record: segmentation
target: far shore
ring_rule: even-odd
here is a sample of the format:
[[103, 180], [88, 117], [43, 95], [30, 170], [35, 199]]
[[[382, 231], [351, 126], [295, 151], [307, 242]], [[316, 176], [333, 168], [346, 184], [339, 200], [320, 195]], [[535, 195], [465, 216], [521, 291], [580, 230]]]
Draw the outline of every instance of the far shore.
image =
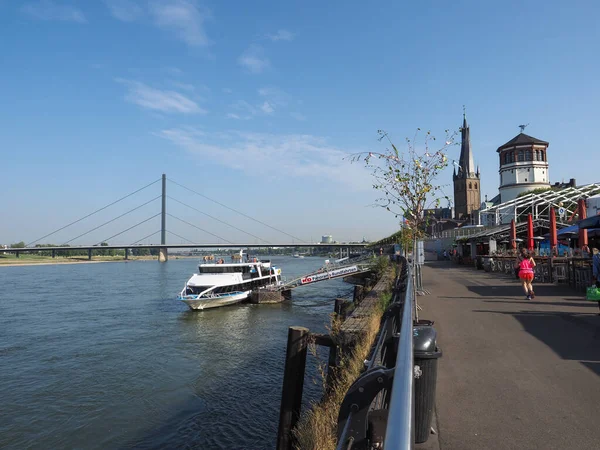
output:
[[[103, 260], [101, 256], [93, 257], [97, 259], [90, 260], [86, 258], [60, 258], [42, 257], [38, 258], [24, 257], [17, 258], [13, 257], [7, 258], [0, 257], [0, 267], [14, 267], [27, 266], [50, 265], [68, 265], [79, 264], [123, 262], [146, 261], [156, 261], [159, 259], [155, 256], [129, 256], [128, 260], [122, 257], [118, 258], [107, 258]], [[170, 255], [169, 259], [200, 259], [202, 256], [174, 255]]]

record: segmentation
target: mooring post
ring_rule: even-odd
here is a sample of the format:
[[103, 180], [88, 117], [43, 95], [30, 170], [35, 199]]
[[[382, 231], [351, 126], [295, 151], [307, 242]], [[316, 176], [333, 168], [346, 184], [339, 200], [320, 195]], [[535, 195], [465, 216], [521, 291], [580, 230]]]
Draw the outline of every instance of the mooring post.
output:
[[336, 318], [340, 318], [342, 314], [346, 300], [343, 298], [337, 298], [335, 299], [334, 308], [334, 313], [336, 314]]
[[[337, 360], [338, 356], [337, 347], [335, 340], [333, 344], [329, 349], [328, 367], [327, 372], [326, 385], [328, 389], [333, 385], [335, 370], [337, 366]], [[346, 300], [342, 298], [336, 298], [334, 305], [334, 311], [337, 320], [345, 320]]]
[[303, 388], [309, 331], [306, 327], [290, 327], [288, 333], [285, 368], [284, 373], [280, 411], [279, 425], [277, 443], [277, 450], [291, 450], [293, 445], [292, 431], [300, 417]]

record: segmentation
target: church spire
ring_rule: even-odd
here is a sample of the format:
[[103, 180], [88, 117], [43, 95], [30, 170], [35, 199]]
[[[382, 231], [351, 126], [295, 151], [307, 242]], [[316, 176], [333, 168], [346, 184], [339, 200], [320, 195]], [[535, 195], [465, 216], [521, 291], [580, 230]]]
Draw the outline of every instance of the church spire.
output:
[[459, 165], [462, 170], [460, 171], [465, 178], [471, 178], [476, 176], [476, 172], [472, 153], [470, 143], [470, 132], [466, 117], [466, 112], [463, 106], [463, 125], [461, 129], [461, 150], [459, 162]]

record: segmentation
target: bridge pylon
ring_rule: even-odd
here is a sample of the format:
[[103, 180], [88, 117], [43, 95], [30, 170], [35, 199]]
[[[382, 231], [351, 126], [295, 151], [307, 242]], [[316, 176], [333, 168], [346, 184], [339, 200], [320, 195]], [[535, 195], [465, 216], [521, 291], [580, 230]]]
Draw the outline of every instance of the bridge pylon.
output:
[[166, 246], [166, 183], [166, 174], [162, 174], [162, 197], [161, 220], [161, 244], [163, 247], [159, 248], [159, 253], [158, 262], [166, 262], [168, 259], [168, 250]]

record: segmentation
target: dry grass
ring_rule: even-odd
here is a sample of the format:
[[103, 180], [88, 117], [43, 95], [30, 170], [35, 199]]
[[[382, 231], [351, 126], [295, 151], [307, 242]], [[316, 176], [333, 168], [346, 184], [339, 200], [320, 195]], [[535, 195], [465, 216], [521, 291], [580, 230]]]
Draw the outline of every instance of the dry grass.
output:
[[[312, 405], [311, 409], [303, 413], [296, 427], [293, 432], [296, 439], [296, 450], [335, 450], [337, 443], [337, 421], [341, 404], [349, 388], [364, 370], [364, 362], [368, 355], [380, 328], [381, 317], [391, 299], [391, 293], [385, 292], [380, 295], [379, 307], [375, 309], [366, 321], [364, 333], [357, 342], [353, 352], [341, 356], [333, 385], [327, 392], [321, 402]], [[329, 331], [335, 342], [338, 338], [341, 324], [341, 320], [333, 319]], [[320, 367], [322, 381], [325, 387], [326, 373], [325, 364]]]

